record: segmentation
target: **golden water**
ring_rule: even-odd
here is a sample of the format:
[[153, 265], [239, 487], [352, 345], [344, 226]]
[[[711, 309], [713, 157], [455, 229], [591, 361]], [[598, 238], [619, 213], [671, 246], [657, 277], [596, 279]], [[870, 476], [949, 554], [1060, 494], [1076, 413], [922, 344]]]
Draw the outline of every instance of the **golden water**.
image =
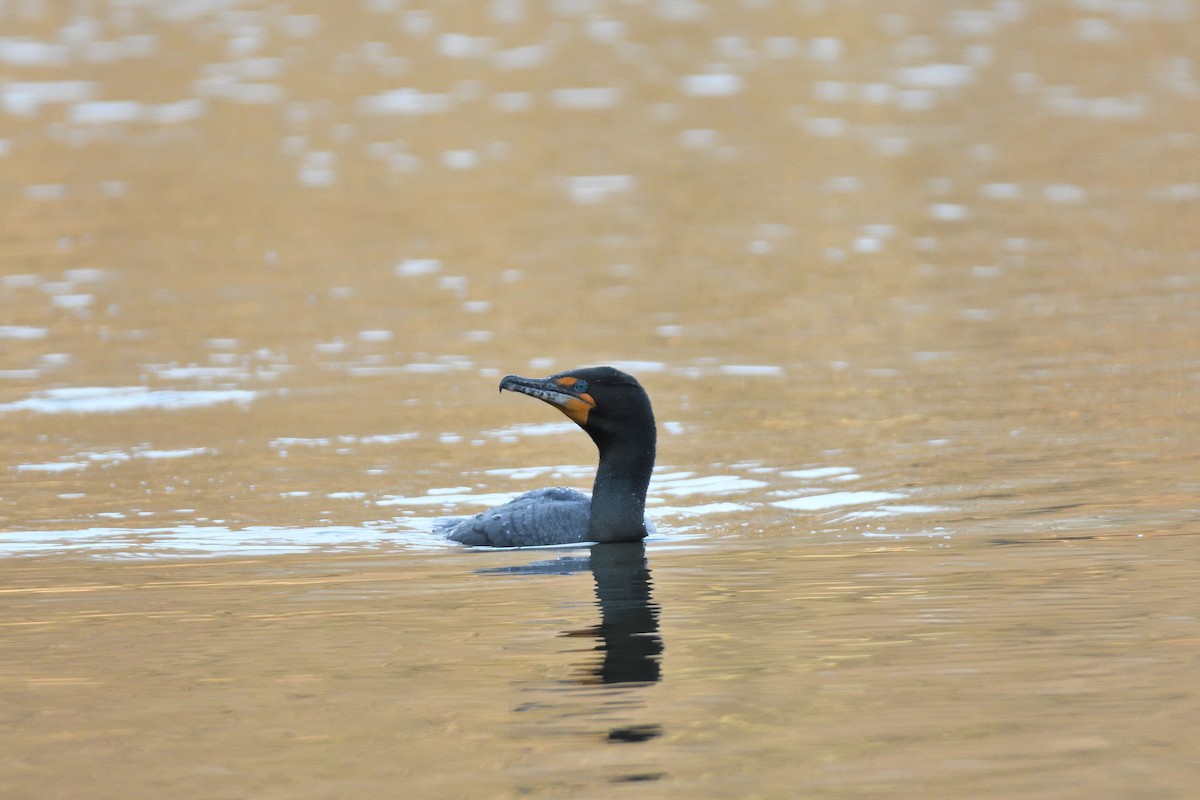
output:
[[[720, 2], [260, 3], [57, 3], [0, 2], [0, 672], [0, 797], [1191, 797], [1200, 774], [1200, 633], [1196, 593], [1200, 364], [1200, 7], [1194, 0], [934, 2]], [[588, 487], [595, 449], [544, 405], [496, 392], [498, 378], [598, 363], [623, 364], [647, 385], [660, 423], [659, 469], [649, 495], [659, 534], [640, 550], [472, 552], [430, 534], [431, 520], [551, 482]]]

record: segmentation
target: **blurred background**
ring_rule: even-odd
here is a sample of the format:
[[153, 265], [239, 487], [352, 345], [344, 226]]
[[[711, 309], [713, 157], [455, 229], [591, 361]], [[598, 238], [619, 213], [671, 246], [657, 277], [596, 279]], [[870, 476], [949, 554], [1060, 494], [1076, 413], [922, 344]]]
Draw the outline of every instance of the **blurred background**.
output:
[[[569, 434], [513, 444], [484, 435], [544, 411], [494, 398], [497, 377], [616, 362], [641, 376], [674, 433], [659, 460], [685, 467], [765, 459], [769, 467], [821, 466], [832, 448], [858, 467], [869, 459], [884, 486], [985, 482], [1014, 470], [1027, 486], [1061, 482], [1087, 451], [1096, 467], [1191, 458], [1195, 412], [1200, 264], [1199, 13], [1193, 0], [1101, 0], [867, 3], [850, 0], [451, 2], [7, 2], [0, 4], [0, 353], [0, 421], [10, 466], [0, 508], [18, 528], [94, 519], [95, 512], [158, 515], [211, 502], [218, 483], [228, 507], [194, 514], [266, 524], [290, 518], [363, 521], [363, 508], [312, 508], [301, 492], [424, 493], [471, 466], [553, 463], [590, 464], [590, 443]], [[953, 475], [905, 473], [952, 451]], [[280, 459], [292, 439], [309, 459]], [[921, 451], [898, 464], [894, 444]], [[1027, 471], [1032, 444], [1044, 466]]]
[[[0, 623], [6, 643], [0, 656], [0, 795], [14, 797], [263, 797], [608, 797], [1193, 797], [1197, 767], [1195, 556], [1200, 439], [1200, 2], [1192, 0], [401, 0], [0, 0]], [[637, 374], [656, 404], [660, 453], [647, 508], [659, 526], [645, 553], [599, 567], [578, 554], [467, 551], [432, 534], [433, 517], [470, 512], [549, 482], [589, 488], [596, 450], [574, 426], [537, 402], [495, 391], [500, 378], [606, 362]]]

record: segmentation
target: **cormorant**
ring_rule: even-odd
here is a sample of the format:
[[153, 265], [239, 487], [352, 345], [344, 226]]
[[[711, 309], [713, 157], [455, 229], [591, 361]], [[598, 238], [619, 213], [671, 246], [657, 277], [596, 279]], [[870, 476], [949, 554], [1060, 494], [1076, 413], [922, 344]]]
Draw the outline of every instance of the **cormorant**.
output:
[[509, 547], [575, 543], [641, 541], [653, 527], [644, 517], [646, 494], [655, 459], [656, 431], [649, 397], [635, 378], [615, 368], [606, 366], [570, 370], [539, 379], [508, 375], [501, 380], [499, 388], [530, 395], [555, 406], [590, 435], [599, 450], [599, 463], [591, 497], [573, 489], [557, 487], [529, 491], [505, 504], [467, 518], [445, 520], [439, 529], [449, 538], [464, 544]]

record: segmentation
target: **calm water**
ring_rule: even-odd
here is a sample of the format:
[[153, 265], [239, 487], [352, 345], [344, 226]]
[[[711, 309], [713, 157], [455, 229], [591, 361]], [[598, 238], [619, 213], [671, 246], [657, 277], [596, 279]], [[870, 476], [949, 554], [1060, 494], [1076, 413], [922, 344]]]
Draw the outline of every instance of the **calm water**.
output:
[[[1200, 477], [1200, 4], [1193, 0], [697, 2], [693, 0], [331, 4], [229, 1], [63, 3], [0, 1], [0, 726], [0, 794], [7, 798], [274, 797], [1191, 797], [1200, 775], [1200, 604], [1195, 593]], [[500, 376], [611, 362], [639, 375], [656, 404], [661, 448], [649, 505], [660, 532], [642, 547], [471, 551], [433, 536], [432, 523], [549, 483], [589, 487], [595, 450], [577, 429], [540, 403], [495, 391]]]

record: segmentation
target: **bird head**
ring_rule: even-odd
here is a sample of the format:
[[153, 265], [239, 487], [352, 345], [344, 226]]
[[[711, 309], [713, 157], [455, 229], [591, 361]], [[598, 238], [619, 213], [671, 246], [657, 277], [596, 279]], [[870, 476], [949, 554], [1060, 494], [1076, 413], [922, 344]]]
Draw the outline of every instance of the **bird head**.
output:
[[609, 444], [621, 441], [654, 445], [655, 433], [653, 413], [647, 393], [634, 377], [612, 367], [603, 366], [569, 370], [544, 378], [529, 378], [513, 375], [505, 376], [500, 383], [500, 390], [508, 390], [535, 397], [555, 407], [586, 431], [602, 450]]

